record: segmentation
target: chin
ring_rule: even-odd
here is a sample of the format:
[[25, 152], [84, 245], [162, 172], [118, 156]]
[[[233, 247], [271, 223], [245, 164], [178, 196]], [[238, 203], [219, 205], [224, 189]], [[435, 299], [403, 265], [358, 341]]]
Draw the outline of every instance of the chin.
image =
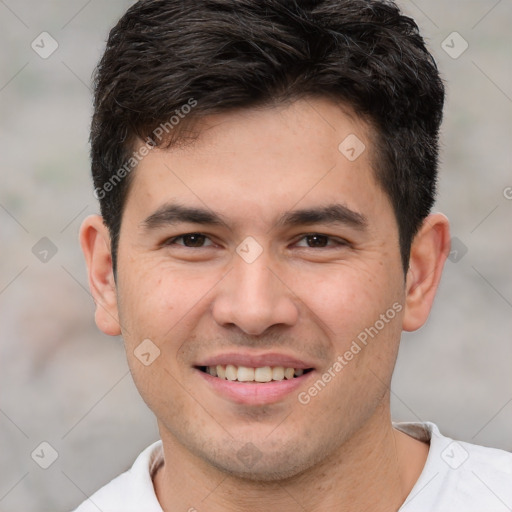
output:
[[274, 459], [270, 461], [264, 456], [253, 466], [249, 467], [239, 461], [230, 460], [223, 464], [217, 460], [213, 464], [217, 469], [235, 478], [252, 482], [260, 482], [264, 483], [273, 482], [278, 482], [295, 477], [306, 471], [308, 465], [303, 462], [286, 460], [279, 461]]
[[311, 453], [297, 449], [297, 443], [281, 444], [278, 451], [275, 446], [267, 445], [259, 449], [256, 444], [251, 442], [243, 443], [231, 443], [231, 446], [237, 446], [226, 451], [227, 444], [215, 453], [202, 454], [203, 460], [220, 471], [233, 477], [254, 482], [276, 482], [295, 477], [306, 471], [316, 464], [322, 457], [316, 452]]

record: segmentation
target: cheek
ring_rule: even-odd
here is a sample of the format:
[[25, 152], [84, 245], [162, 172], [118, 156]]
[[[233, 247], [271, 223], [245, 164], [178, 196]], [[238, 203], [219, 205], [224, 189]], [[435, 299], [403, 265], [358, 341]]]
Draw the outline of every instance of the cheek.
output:
[[163, 359], [172, 370], [173, 374], [180, 370], [177, 360], [180, 349], [187, 346], [187, 342], [193, 340], [196, 331], [202, 322], [213, 322], [207, 316], [215, 286], [223, 274], [209, 270], [199, 273], [176, 268], [166, 268], [162, 264], [153, 269], [148, 265], [141, 264], [137, 266], [143, 270], [131, 269], [130, 275], [120, 283], [119, 290], [122, 299], [119, 310], [128, 359], [135, 357], [133, 352], [143, 340], [149, 339], [158, 346]]
[[[125, 277], [123, 281], [119, 283], [120, 307], [120, 317], [124, 330], [123, 334], [125, 341], [131, 345], [137, 342], [139, 338], [149, 338], [157, 343], [162, 329], [166, 327], [169, 329], [176, 305], [175, 295], [177, 291], [175, 287], [168, 286], [162, 277], [155, 273], [147, 272], [139, 273], [132, 268], [130, 275]], [[164, 318], [166, 325], [161, 325]]]
[[187, 337], [188, 314], [198, 305], [198, 291], [194, 284], [181, 277], [179, 271], [155, 271], [149, 264], [141, 263], [137, 265], [142, 271], [132, 267], [119, 282], [119, 294], [122, 298], [119, 308], [128, 363], [135, 383], [142, 397], [150, 409], [156, 413], [163, 410], [180, 411], [186, 402], [186, 395], [177, 383], [182, 377], [176, 359], [180, 346]]
[[[341, 357], [342, 370], [335, 374], [341, 377], [336, 379], [337, 384], [333, 388], [339, 386], [350, 389], [368, 386], [368, 393], [378, 392], [382, 382], [389, 381], [395, 362], [400, 338], [404, 296], [399, 274], [383, 273], [380, 264], [355, 267], [342, 266], [336, 269], [323, 279], [306, 279], [302, 282], [304, 302], [315, 315], [317, 324], [322, 327], [326, 336], [330, 341], [334, 359]], [[370, 382], [376, 386], [372, 392]]]
[[313, 276], [303, 272], [301, 281], [296, 283], [294, 289], [308, 307], [322, 322], [329, 336], [340, 336], [344, 338], [355, 335], [362, 329], [374, 323], [377, 318], [393, 303], [394, 292], [383, 283], [378, 280], [370, 271], [341, 266], [330, 271], [324, 272], [322, 276]]
[[134, 333], [158, 340], [176, 324], [197, 302], [201, 286], [198, 286], [197, 280], [189, 279], [180, 271], [157, 268], [153, 269], [142, 261], [136, 265], [141, 271], [136, 268], [131, 268], [129, 273], [119, 285], [119, 294], [122, 299], [120, 305], [120, 314], [127, 331], [127, 337], [131, 338]]

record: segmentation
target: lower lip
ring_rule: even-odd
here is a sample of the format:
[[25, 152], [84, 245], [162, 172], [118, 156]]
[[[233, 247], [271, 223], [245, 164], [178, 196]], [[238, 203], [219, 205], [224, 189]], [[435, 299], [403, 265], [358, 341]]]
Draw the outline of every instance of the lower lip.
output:
[[295, 391], [307, 381], [314, 372], [314, 370], [293, 379], [285, 379], [281, 381], [273, 381], [265, 383], [252, 383], [233, 381], [214, 377], [207, 373], [196, 369], [196, 370], [208, 385], [212, 386], [216, 393], [233, 401], [240, 404], [251, 405], [261, 405], [274, 403], [278, 402]]

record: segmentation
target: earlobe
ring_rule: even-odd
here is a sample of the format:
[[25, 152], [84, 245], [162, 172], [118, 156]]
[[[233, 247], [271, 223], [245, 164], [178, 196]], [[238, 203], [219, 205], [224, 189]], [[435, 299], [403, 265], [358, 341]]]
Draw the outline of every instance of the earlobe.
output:
[[106, 334], [114, 336], [121, 334], [117, 302], [116, 287], [113, 274], [110, 240], [109, 232], [103, 221], [102, 217], [98, 215], [91, 215], [84, 220], [80, 229], [80, 242], [87, 266], [89, 286], [96, 305], [95, 320], [98, 328]]
[[445, 262], [450, 250], [450, 243], [449, 224], [448, 219], [443, 215], [438, 213], [429, 215], [422, 224], [412, 243], [406, 285], [405, 309], [402, 328], [407, 331], [413, 331], [421, 327], [426, 321], [430, 312]]

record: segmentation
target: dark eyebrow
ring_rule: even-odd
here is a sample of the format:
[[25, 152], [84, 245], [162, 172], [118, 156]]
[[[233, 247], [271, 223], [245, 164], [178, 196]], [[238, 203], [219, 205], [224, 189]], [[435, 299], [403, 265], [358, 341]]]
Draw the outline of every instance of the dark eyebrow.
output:
[[323, 224], [343, 224], [362, 230], [367, 226], [368, 222], [367, 218], [362, 214], [352, 210], [341, 204], [331, 204], [322, 207], [290, 211], [284, 213], [277, 223], [277, 226], [283, 227], [300, 225]]
[[[276, 224], [277, 227], [286, 227], [317, 224], [344, 224], [362, 230], [366, 227], [368, 222], [366, 217], [360, 213], [356, 212], [341, 204], [332, 204], [321, 207], [297, 210], [286, 212], [279, 218]], [[187, 223], [229, 227], [228, 223], [219, 215], [207, 209], [195, 207], [190, 207], [173, 203], [166, 203], [159, 208], [142, 222], [142, 227], [146, 230], [153, 230], [164, 226]]]
[[209, 225], [221, 225], [225, 227], [229, 227], [225, 221], [220, 216], [209, 210], [201, 208], [184, 206], [179, 204], [171, 203], [166, 203], [160, 207], [152, 214], [141, 223], [145, 230], [149, 230], [156, 229], [160, 227], [182, 223], [191, 223]]

